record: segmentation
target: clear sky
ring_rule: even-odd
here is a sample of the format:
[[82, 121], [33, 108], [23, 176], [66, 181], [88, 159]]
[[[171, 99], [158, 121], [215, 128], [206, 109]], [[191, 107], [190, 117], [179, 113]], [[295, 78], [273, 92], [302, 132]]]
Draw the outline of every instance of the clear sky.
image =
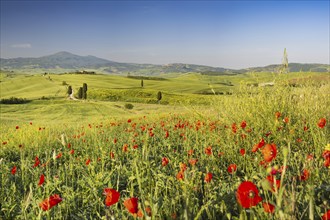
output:
[[76, 1], [41, 0], [29, 1], [1, 0], [1, 18], [0, 22], [1, 58], [26, 57], [38, 57], [55, 53], [61, 51], [66, 51], [80, 55], [91, 55], [119, 62], [148, 63], [156, 64], [183, 63], [198, 64], [230, 68], [242, 68], [281, 63], [284, 48], [287, 48], [289, 62], [314, 63], [330, 63], [329, 26], [329, 0], [317, 1], [283, 1], [247, 1], [131, 1]]

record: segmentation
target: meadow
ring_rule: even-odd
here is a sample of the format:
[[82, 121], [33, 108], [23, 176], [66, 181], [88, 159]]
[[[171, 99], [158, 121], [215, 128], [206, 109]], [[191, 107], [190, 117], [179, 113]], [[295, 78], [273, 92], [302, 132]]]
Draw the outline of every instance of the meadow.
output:
[[[329, 133], [330, 79], [328, 73], [301, 72], [284, 74], [262, 73], [251, 73], [228, 76], [209, 76], [196, 73], [163, 75], [162, 80], [156, 79], [145, 80], [142, 89], [139, 79], [120, 76], [60, 74], [16, 74], [0, 73], [1, 99], [13, 97], [26, 98], [29, 102], [22, 104], [1, 104], [1, 146], [0, 150], [1, 188], [0, 218], [7, 219], [235, 219], [330, 219], [330, 146]], [[66, 93], [68, 84], [73, 86], [75, 92], [84, 83], [88, 84], [87, 100], [68, 100]], [[161, 102], [157, 102], [157, 91], [164, 93]], [[127, 103], [133, 104], [133, 109], [124, 108]], [[270, 82], [274, 82], [274, 86], [261, 86]]]

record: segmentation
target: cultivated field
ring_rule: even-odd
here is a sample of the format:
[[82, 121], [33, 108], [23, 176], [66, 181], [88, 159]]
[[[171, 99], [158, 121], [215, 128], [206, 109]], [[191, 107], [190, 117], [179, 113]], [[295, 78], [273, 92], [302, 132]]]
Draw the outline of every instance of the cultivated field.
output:
[[[252, 73], [229, 76], [209, 76], [192, 73], [181, 75], [175, 73], [156, 79], [145, 79], [143, 89], [139, 79], [118, 76], [96, 75], [56, 74], [41, 75], [1, 73], [1, 99], [26, 98], [28, 102], [24, 104], [1, 104], [1, 144], [0, 151], [1, 189], [0, 193], [1, 203], [0, 218], [6, 219], [190, 219], [318, 219], [330, 217], [330, 144], [329, 133], [330, 79], [328, 73], [291, 73], [284, 75], [265, 73]], [[66, 95], [67, 85], [72, 85], [76, 95], [78, 88], [84, 83], [88, 84], [87, 100], [69, 100]], [[157, 91], [162, 91], [163, 97], [158, 104]], [[133, 109], [125, 108], [128, 103], [133, 104]]]

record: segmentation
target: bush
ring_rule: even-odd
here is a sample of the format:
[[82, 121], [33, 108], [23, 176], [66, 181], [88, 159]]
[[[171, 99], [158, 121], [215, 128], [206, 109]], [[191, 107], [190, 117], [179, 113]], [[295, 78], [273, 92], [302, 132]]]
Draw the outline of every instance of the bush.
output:
[[31, 101], [24, 98], [20, 98], [12, 97], [8, 99], [1, 99], [0, 102], [2, 104], [24, 104], [29, 102]]
[[129, 103], [127, 103], [127, 105], [126, 103], [124, 107], [127, 109], [133, 109], [134, 108], [133, 104]]

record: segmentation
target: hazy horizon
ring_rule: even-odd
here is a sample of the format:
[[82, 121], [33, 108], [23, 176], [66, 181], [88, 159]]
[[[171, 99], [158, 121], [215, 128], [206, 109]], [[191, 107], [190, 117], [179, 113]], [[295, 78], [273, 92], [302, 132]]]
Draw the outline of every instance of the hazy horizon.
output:
[[0, 35], [1, 43], [1, 58], [32, 57], [40, 57], [64, 51], [83, 56], [90, 55], [117, 62], [158, 64], [163, 65], [171, 63], [184, 63], [237, 69], [281, 63], [284, 47], [288, 51], [289, 63], [330, 63], [329, 26], [329, 1], [164, 1], [160, 2], [146, 1], [13, 1], [1, 0], [1, 7]]

